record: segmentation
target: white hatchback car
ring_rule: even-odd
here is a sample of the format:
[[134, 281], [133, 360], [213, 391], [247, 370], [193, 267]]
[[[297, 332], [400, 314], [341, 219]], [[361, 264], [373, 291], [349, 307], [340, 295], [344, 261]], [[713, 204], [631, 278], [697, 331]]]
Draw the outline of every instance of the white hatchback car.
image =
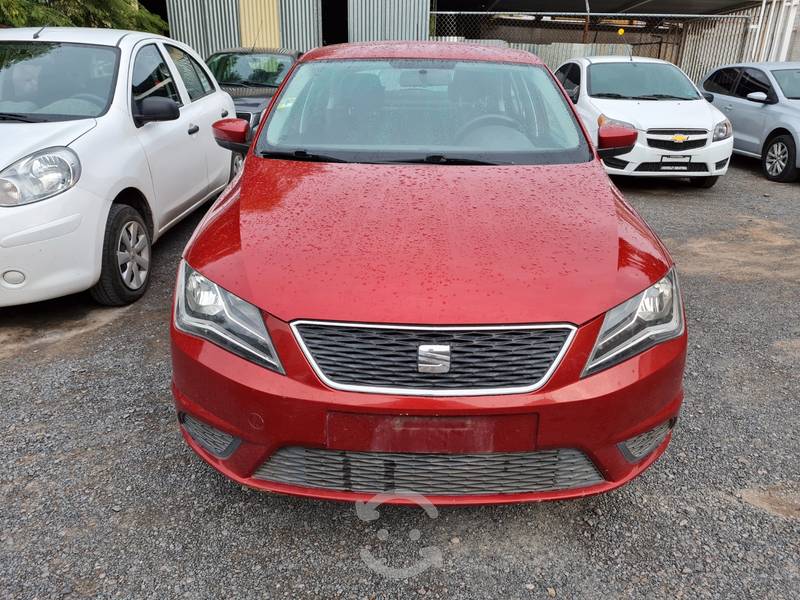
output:
[[28, 303], [90, 289], [96, 301], [115, 306], [132, 302], [142, 296], [150, 279], [151, 244], [166, 230], [225, 187], [232, 175], [231, 153], [217, 145], [212, 134], [212, 123], [236, 112], [231, 97], [220, 88], [200, 58], [189, 47], [167, 38], [143, 33], [97, 29], [61, 28], [0, 30], [0, 307]]
[[609, 175], [688, 177], [692, 183], [700, 187], [711, 187], [727, 170], [733, 147], [732, 126], [722, 113], [707, 101], [683, 71], [671, 63], [657, 59], [637, 57], [605, 56], [573, 59], [560, 66], [555, 73], [575, 105], [590, 134], [596, 142], [598, 127], [603, 124], [617, 124], [636, 129], [639, 133], [639, 139], [631, 152], [603, 161]]

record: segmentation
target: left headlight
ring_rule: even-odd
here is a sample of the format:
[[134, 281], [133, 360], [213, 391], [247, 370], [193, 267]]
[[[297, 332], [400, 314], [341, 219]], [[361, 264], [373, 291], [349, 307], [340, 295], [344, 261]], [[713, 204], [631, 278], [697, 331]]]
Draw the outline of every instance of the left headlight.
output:
[[673, 269], [662, 279], [636, 296], [610, 310], [606, 314], [598, 337], [582, 376], [590, 375], [619, 363], [657, 344], [679, 336], [683, 333], [683, 312], [677, 276]]
[[726, 119], [714, 126], [712, 142], [720, 141], [728, 138], [733, 135], [733, 130], [732, 125], [728, 119]]
[[284, 371], [271, 340], [259, 309], [217, 285], [190, 267], [185, 261], [181, 261], [176, 293], [175, 324], [177, 329], [207, 340], [241, 357], [260, 365], [283, 374]]
[[76, 184], [81, 175], [81, 165], [76, 153], [67, 147], [54, 147], [39, 151], [21, 159], [0, 171], [0, 206], [6, 207], [19, 206], [43, 200], [64, 192]]

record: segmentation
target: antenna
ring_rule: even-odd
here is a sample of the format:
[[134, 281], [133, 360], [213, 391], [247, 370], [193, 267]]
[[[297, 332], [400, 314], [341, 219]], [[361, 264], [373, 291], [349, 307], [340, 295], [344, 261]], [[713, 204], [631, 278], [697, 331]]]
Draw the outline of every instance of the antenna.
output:
[[[625, 32], [624, 28], [620, 27], [617, 31], [618, 36], [620, 36], [623, 40], [623, 44], [624, 42], [627, 46], [627, 41], [626, 41], [624, 36]], [[629, 59], [633, 64], [633, 59], [632, 52], [633, 50], [632, 45], [629, 45]]]
[[47, 25], [43, 26], [37, 31], [33, 34], [33, 39], [39, 39], [40, 35], [42, 32], [47, 26], [45, 26]]

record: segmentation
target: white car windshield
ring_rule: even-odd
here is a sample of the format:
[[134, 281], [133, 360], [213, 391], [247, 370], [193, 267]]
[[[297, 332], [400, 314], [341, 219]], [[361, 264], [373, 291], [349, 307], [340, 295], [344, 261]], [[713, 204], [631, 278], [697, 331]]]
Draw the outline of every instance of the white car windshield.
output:
[[106, 112], [111, 102], [116, 74], [119, 51], [113, 47], [63, 43], [2, 41], [0, 45], [0, 120], [39, 121], [54, 121], [98, 117]]
[[257, 152], [266, 157], [345, 162], [425, 162], [441, 164], [544, 164], [586, 162], [592, 157], [587, 141], [556, 83], [545, 68], [530, 65], [482, 62], [401, 59], [397, 60], [319, 60], [300, 65], [288, 81], [259, 138]]
[[664, 100], [696, 100], [700, 98], [697, 90], [685, 74], [673, 65], [665, 63], [630, 61], [619, 62], [595, 63], [588, 67], [588, 93], [590, 97], [607, 99]]

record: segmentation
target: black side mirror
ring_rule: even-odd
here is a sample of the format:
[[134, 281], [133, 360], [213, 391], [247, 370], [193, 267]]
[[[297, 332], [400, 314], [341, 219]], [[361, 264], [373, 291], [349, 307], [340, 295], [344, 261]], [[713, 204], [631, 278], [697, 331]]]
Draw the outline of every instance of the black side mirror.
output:
[[711, 93], [707, 92], [703, 92], [702, 95], [707, 101], [711, 103], [714, 99], [714, 95]]
[[166, 121], [177, 120], [180, 116], [180, 110], [178, 104], [172, 99], [161, 97], [151, 96], [144, 99], [137, 103], [134, 109], [134, 119], [138, 127], [150, 122]]
[[567, 89], [567, 94], [574, 104], [577, 104], [579, 100], [580, 88], [580, 86], [576, 86], [568, 90]]

